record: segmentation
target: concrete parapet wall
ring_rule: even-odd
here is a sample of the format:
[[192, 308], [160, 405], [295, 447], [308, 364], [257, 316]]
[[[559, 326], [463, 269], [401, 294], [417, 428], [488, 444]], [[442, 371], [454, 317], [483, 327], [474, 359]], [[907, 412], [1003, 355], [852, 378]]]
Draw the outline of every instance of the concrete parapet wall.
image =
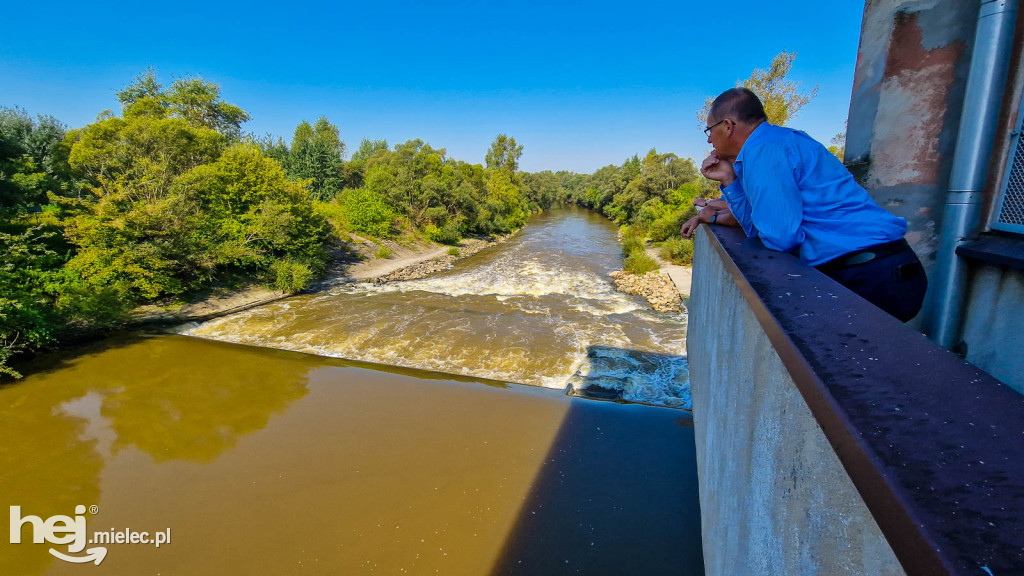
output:
[[1024, 394], [1024, 338], [1024, 332], [1021, 328], [1020, 311], [1024, 310], [1024, 271], [1001, 266], [978, 265], [974, 272], [966, 310], [962, 337], [967, 360], [982, 368], [1007, 385]]
[[768, 575], [905, 574], [899, 563], [751, 309], [731, 277], [721, 256], [711, 247], [712, 237], [703, 228], [696, 238], [687, 345], [695, 426], [705, 564], [708, 575]]

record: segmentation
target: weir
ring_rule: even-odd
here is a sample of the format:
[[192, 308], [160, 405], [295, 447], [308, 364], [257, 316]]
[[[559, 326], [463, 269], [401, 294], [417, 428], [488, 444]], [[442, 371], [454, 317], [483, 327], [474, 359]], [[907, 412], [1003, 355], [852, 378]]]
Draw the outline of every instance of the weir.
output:
[[684, 354], [686, 315], [655, 313], [642, 298], [617, 292], [607, 274], [621, 267], [621, 250], [614, 225], [597, 214], [577, 209], [564, 209], [536, 216], [514, 238], [457, 263], [453, 268], [425, 279], [379, 284], [339, 283], [325, 293], [296, 297], [183, 329], [184, 334], [205, 338], [558, 389], [607, 387], [616, 399], [689, 409], [686, 360]]

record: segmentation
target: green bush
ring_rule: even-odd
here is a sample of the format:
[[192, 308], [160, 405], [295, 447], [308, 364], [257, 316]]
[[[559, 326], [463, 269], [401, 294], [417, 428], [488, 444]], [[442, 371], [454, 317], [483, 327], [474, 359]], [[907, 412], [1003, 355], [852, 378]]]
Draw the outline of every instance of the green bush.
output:
[[423, 228], [423, 232], [426, 237], [433, 242], [448, 245], [456, 245], [462, 238], [457, 225], [453, 222], [447, 222], [440, 228], [433, 224], [428, 224]]
[[631, 222], [633, 225], [645, 229], [650, 229], [653, 222], [662, 217], [665, 212], [666, 207], [659, 198], [653, 198], [643, 203]]
[[656, 260], [655, 260], [644, 251], [640, 250], [636, 250], [629, 255], [625, 260], [624, 265], [626, 271], [636, 275], [642, 275], [651, 271], [657, 270], [659, 266]]
[[393, 251], [386, 246], [380, 246], [376, 251], [374, 255], [376, 259], [385, 259], [389, 258], [393, 255]]
[[454, 245], [462, 240], [462, 236], [460, 232], [459, 227], [455, 222], [449, 221], [442, 226], [436, 238], [431, 240], [446, 245]]
[[458, 248], [453, 246], [448, 248], [447, 253], [448, 255], [453, 256], [459, 256], [460, 253]]
[[431, 223], [424, 226], [422, 230], [425, 236], [430, 240], [436, 242], [435, 238], [439, 236], [440, 230], [437, 226]]
[[69, 270], [63, 270], [54, 287], [58, 293], [57, 308], [71, 326], [87, 328], [98, 328], [114, 326], [123, 322], [128, 318], [131, 309], [135, 304], [134, 300], [124, 298], [122, 293], [116, 287], [91, 284]]
[[445, 207], [437, 206], [433, 206], [423, 211], [420, 221], [425, 221], [432, 224], [439, 225], [443, 225], [447, 220], [449, 215], [447, 210]]
[[693, 258], [693, 241], [676, 236], [668, 239], [661, 246], [661, 252], [662, 257], [676, 264], [691, 266]]
[[627, 235], [622, 237], [622, 252], [623, 256], [628, 256], [638, 250], [642, 252], [645, 248], [645, 244], [643, 240], [634, 236]]
[[679, 210], [670, 210], [665, 212], [662, 216], [652, 222], [649, 228], [649, 236], [652, 242], [661, 242], [670, 238], [678, 237], [682, 225], [686, 220], [686, 212]]
[[53, 341], [55, 332], [62, 326], [62, 319], [53, 305], [53, 296], [48, 287], [55, 277], [54, 268], [60, 265], [60, 260], [56, 253], [47, 246], [47, 240], [55, 234], [32, 228], [20, 234], [9, 234], [0, 232], [0, 273], [0, 373], [15, 377], [21, 376], [7, 365], [8, 358], [21, 351], [36, 349]]
[[335, 236], [341, 240], [345, 240], [343, 231], [347, 218], [343, 207], [336, 201], [327, 202], [315, 200], [310, 200], [315, 214], [329, 223]]
[[345, 190], [341, 195], [340, 201], [346, 221], [352, 229], [375, 237], [386, 238], [391, 235], [396, 214], [380, 195], [370, 190], [364, 189]]
[[275, 287], [280, 291], [291, 294], [298, 292], [308, 287], [314, 275], [310, 267], [302, 263], [289, 260], [280, 260], [271, 265], [271, 272], [276, 276]]

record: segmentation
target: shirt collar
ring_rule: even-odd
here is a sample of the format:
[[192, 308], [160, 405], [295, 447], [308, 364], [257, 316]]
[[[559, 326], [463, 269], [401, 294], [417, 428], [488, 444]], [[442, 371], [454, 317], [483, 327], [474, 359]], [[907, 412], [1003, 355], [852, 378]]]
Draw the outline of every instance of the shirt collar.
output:
[[752, 143], [756, 143], [762, 139], [767, 137], [767, 132], [770, 131], [764, 127], [771, 126], [767, 120], [761, 123], [753, 130], [744, 143], [734, 162], [734, 165], [743, 163], [745, 151], [749, 148]]

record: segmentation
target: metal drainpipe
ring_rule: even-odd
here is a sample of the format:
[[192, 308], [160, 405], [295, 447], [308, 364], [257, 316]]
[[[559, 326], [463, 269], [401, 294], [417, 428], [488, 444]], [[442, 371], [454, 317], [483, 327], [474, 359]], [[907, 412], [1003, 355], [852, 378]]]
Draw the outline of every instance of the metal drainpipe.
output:
[[956, 254], [956, 249], [978, 231], [982, 190], [984, 186], [1007, 75], [1017, 11], [1017, 0], [982, 0], [979, 11], [975, 39], [947, 197], [936, 270], [930, 281], [935, 292], [925, 318], [926, 331], [935, 342], [948, 349], [952, 348], [960, 334], [967, 280], [967, 268]]

